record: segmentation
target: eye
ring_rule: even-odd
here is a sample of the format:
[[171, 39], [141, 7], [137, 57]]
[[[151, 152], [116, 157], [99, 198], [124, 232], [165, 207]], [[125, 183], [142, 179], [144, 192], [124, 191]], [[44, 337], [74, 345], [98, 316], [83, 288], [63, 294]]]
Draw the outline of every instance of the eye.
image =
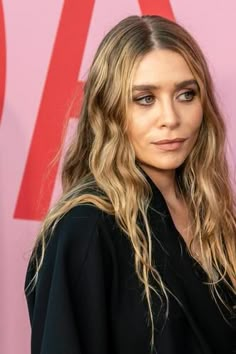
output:
[[146, 106], [151, 105], [154, 101], [154, 96], [152, 95], [145, 95], [145, 96], [134, 98], [134, 101], [141, 105]]
[[180, 101], [192, 101], [196, 95], [196, 92], [193, 90], [190, 90], [186, 91], [179, 95], [178, 98], [180, 98]]

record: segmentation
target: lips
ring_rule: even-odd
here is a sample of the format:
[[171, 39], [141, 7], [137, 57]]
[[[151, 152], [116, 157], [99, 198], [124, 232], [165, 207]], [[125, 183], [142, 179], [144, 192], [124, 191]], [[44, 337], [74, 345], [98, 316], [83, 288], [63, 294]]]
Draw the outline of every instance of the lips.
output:
[[161, 145], [166, 144], [170, 144], [174, 143], [183, 142], [187, 139], [183, 138], [177, 138], [175, 139], [166, 139], [160, 140], [156, 142], [154, 142], [154, 144]]
[[152, 144], [154, 145], [161, 151], [165, 152], [178, 151], [182, 147], [186, 139], [182, 138], [178, 138], [174, 139], [167, 139], [158, 141]]

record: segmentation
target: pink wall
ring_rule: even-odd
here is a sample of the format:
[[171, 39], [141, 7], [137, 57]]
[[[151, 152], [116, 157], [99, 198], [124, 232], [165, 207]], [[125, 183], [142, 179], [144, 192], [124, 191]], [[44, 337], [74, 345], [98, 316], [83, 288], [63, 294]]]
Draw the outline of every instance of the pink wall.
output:
[[[2, 0], [4, 17], [6, 48], [6, 78], [3, 109], [0, 126], [0, 223], [1, 227], [0, 250], [0, 280], [2, 284], [0, 302], [0, 352], [6, 354], [25, 354], [30, 353], [29, 344], [29, 324], [23, 291], [25, 271], [31, 247], [39, 225], [37, 218], [29, 217], [21, 217], [16, 215], [16, 209], [30, 147], [42, 99], [60, 21], [65, 5], [73, 7], [78, 1], [69, 0], [35, 1], [23, 0], [19, 2], [13, 2]], [[199, 42], [207, 56], [216, 85], [219, 100], [227, 118], [227, 124], [229, 128], [228, 136], [232, 146], [236, 133], [236, 124], [234, 120], [236, 109], [234, 96], [236, 91], [236, 42], [233, 37], [236, 30], [236, 22], [233, 16], [236, 12], [236, 4], [234, 0], [222, 1], [209, 0], [205, 1], [191, 1], [191, 7], [188, 0], [161, 1], [167, 6], [171, 5], [175, 19], [189, 29]], [[131, 14], [140, 14], [139, 2], [135, 0], [121, 0], [117, 1], [103, 0], [96, 0], [94, 4], [90, 1], [92, 12], [81, 65], [75, 73], [78, 81], [84, 79], [93, 54], [97, 45], [107, 30], [120, 19]], [[59, 181], [57, 177], [51, 201], [55, 199], [60, 189]], [[29, 182], [29, 192], [21, 199], [26, 203], [34, 192]], [[158, 8], [160, 1], [154, 0], [145, 3]], [[3, 36], [3, 28], [0, 18], [0, 40]], [[230, 157], [232, 166], [236, 158], [232, 154]], [[73, 118], [68, 126], [73, 128]], [[55, 101], [57, 95], [55, 90]], [[61, 111], [66, 107], [62, 106]]]

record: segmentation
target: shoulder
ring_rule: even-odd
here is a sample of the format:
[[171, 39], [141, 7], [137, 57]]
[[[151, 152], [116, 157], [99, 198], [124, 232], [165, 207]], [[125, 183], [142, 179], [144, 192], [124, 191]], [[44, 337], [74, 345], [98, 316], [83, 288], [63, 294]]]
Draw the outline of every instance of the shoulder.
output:
[[88, 234], [92, 233], [95, 228], [97, 227], [100, 222], [105, 220], [105, 216], [103, 212], [95, 206], [91, 204], [83, 204], [75, 206], [71, 209], [64, 215], [62, 217], [58, 223], [55, 228], [54, 235], [60, 234], [64, 241], [68, 241], [72, 238], [80, 234], [81, 236], [85, 231], [87, 235]]
[[[60, 272], [60, 277], [65, 273], [75, 278], [79, 277], [82, 270], [90, 261], [92, 255], [99, 254], [110, 263], [113, 245], [110, 238], [112, 233], [113, 225], [112, 217], [95, 206], [91, 204], [82, 204], [72, 208], [59, 221], [53, 231], [46, 239], [45, 247], [42, 247], [42, 241], [37, 247], [36, 258], [40, 259], [43, 249], [43, 260], [39, 275], [39, 281], [47, 282], [51, 280], [52, 274]], [[27, 273], [26, 285], [30, 282], [35, 273], [35, 261], [29, 263]], [[90, 266], [93, 267], [93, 261]]]
[[75, 206], [64, 215], [57, 224], [54, 230], [47, 241], [48, 245], [47, 247], [51, 248], [57, 251], [57, 253], [63, 252], [64, 254], [76, 252], [77, 258], [83, 255], [96, 238], [104, 239], [104, 233], [108, 232], [112, 227], [112, 217], [102, 211], [102, 210], [91, 204], [80, 204], [82, 205]]
[[[65, 317], [69, 313], [68, 306], [74, 306], [79, 297], [83, 295], [86, 299], [86, 291], [95, 285], [96, 277], [100, 280], [102, 276], [110, 285], [111, 273], [113, 268], [113, 262], [112, 257], [114, 246], [110, 239], [112, 224], [108, 219], [111, 217], [93, 205], [86, 205], [84, 204], [74, 207], [63, 216], [57, 224], [53, 231], [46, 239], [46, 245], [42, 241], [37, 248], [36, 258], [31, 259], [28, 265], [25, 281], [25, 290], [31, 321], [33, 324], [35, 316], [43, 317], [49, 311], [53, 311], [55, 304], [59, 305], [57, 311], [61, 312]], [[37, 259], [41, 262], [39, 270], [35, 273], [38, 265]], [[69, 304], [73, 299], [73, 305]]]

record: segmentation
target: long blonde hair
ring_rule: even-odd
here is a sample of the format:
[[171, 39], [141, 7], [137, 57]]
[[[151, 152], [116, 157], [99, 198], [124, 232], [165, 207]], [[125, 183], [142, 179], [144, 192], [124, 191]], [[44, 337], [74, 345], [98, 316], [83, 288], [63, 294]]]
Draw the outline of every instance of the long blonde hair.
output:
[[[108, 213], [113, 214], [118, 224], [128, 237], [135, 254], [135, 268], [138, 278], [142, 283], [149, 310], [152, 333], [151, 346], [154, 342], [154, 324], [151, 299], [152, 291], [162, 298], [163, 293], [168, 304], [168, 291], [153, 264], [151, 232], [147, 217], [147, 212], [151, 196], [151, 190], [135, 161], [135, 153], [127, 134], [127, 111], [131, 96], [132, 79], [137, 64], [145, 54], [156, 48], [172, 50], [180, 54], [186, 61], [199, 85], [204, 115], [197, 142], [184, 164], [180, 166], [176, 174], [179, 186], [188, 206], [193, 224], [193, 240], [189, 250], [192, 255], [192, 246], [197, 243], [200, 247], [201, 256], [214, 298], [223, 301], [218, 290], [218, 283], [224, 283], [232, 293], [236, 295], [236, 239], [235, 206], [225, 153], [225, 126], [214, 96], [212, 81], [203, 54], [195, 41], [186, 30], [179, 25], [159, 16], [131, 16], [121, 21], [105, 36], [98, 49], [90, 69], [84, 88], [84, 96], [77, 131], [65, 157], [62, 174], [63, 195], [45, 218], [31, 258], [36, 261], [35, 285], [44, 257], [46, 244], [58, 221], [73, 207], [82, 203], [91, 203]], [[145, 232], [138, 227], [137, 216], [141, 215], [145, 228]], [[41, 248], [40, 257], [36, 256], [39, 244]], [[219, 274], [219, 279], [215, 281], [215, 272]], [[156, 282], [156, 286], [150, 284], [153, 278]]]

